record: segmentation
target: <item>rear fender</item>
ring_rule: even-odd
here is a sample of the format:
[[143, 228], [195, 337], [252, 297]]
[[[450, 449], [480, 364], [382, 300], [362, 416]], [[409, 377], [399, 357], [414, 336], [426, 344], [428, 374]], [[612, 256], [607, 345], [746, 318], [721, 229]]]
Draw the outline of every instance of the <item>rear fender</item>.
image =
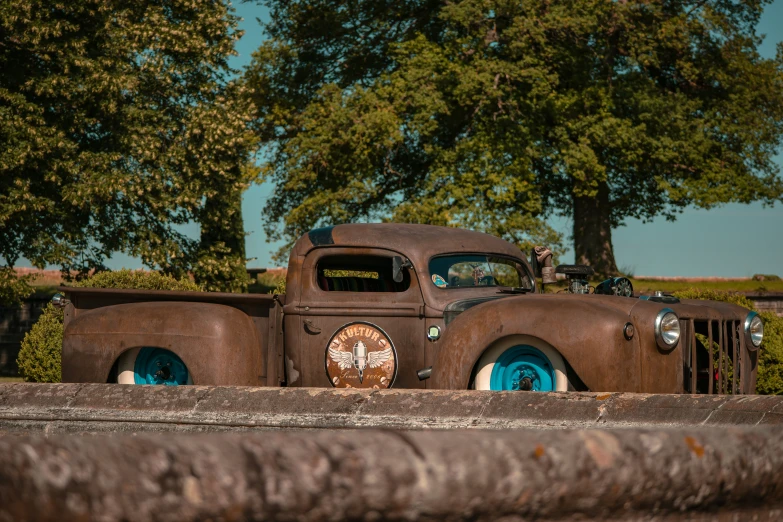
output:
[[114, 305], [82, 312], [68, 323], [64, 333], [62, 363], [63, 382], [106, 382], [113, 364], [124, 351], [139, 347], [155, 347], [167, 349], [178, 355], [186, 365], [194, 383], [201, 385], [261, 385], [263, 354], [252, 319], [240, 310], [220, 304], [191, 302], [144, 302]]
[[628, 313], [592, 300], [559, 300], [547, 303], [553, 306], [541, 306], [541, 301], [520, 297], [493, 301], [476, 306], [459, 315], [446, 329], [436, 355], [430, 385], [436, 389], [467, 389], [474, 367], [485, 350], [507, 337], [522, 335], [538, 339], [557, 350], [591, 391], [639, 391], [641, 356], [636, 338], [626, 340], [622, 330], [629, 319]]

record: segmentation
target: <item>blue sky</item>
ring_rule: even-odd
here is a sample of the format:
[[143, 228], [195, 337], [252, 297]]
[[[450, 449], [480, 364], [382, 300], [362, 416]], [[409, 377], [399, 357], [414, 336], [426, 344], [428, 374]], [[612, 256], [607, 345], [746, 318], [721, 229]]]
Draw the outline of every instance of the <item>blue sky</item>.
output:
[[[676, 276], [708, 276], [741, 277], [761, 273], [783, 274], [783, 204], [778, 204], [771, 208], [756, 204], [746, 205], [733, 204], [710, 210], [687, 209], [674, 223], [661, 218], [649, 223], [631, 220], [613, 232], [613, 240], [618, 266], [637, 275]], [[252, 186], [245, 194], [243, 200], [243, 214], [247, 236], [247, 256], [256, 259], [249, 262], [249, 266], [272, 267], [271, 254], [277, 247], [268, 243], [261, 227], [261, 212], [272, 190], [271, 185]], [[233, 58], [231, 66], [238, 69], [249, 63], [252, 53], [265, 38], [255, 18], [263, 20], [267, 17], [266, 9], [253, 3], [235, 3], [236, 12], [244, 19], [240, 27], [246, 32], [237, 45], [238, 56]], [[760, 51], [766, 56], [774, 56], [776, 43], [783, 41], [783, 0], [777, 0], [765, 10], [758, 29], [759, 33], [768, 35]], [[117, 255], [107, 263], [111, 268], [140, 268], [140, 262], [123, 255]], [[550, 223], [568, 237], [572, 223], [566, 218], [554, 218]], [[569, 251], [560, 262], [573, 263], [573, 252]], [[198, 226], [188, 227], [188, 233], [198, 234]], [[778, 155], [778, 164], [783, 166], [783, 155]]]

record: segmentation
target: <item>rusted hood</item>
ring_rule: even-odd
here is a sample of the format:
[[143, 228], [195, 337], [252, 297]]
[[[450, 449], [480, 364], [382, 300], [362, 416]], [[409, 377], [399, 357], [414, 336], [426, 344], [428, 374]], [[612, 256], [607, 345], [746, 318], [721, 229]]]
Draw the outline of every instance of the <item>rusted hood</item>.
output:
[[493, 303], [497, 306], [526, 306], [541, 307], [557, 313], [559, 307], [574, 305], [580, 307], [602, 309], [608, 308], [628, 315], [633, 307], [640, 301], [634, 298], [598, 295], [552, 294], [503, 294], [497, 291], [490, 294], [484, 292], [472, 298], [454, 300], [447, 305], [444, 310], [448, 320], [452, 320], [460, 313], [476, 306]]

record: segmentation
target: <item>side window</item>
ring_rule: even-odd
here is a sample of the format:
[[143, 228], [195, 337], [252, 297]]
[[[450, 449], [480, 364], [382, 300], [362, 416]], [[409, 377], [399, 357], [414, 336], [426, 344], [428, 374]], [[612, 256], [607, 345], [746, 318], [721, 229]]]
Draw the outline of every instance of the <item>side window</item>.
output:
[[392, 265], [392, 257], [359, 255], [355, 256], [347, 255], [338, 256], [328, 256], [319, 260], [317, 267], [318, 286], [325, 291], [360, 292], [405, 292], [410, 286], [410, 276], [407, 270], [403, 272], [403, 281], [399, 283], [393, 282]]

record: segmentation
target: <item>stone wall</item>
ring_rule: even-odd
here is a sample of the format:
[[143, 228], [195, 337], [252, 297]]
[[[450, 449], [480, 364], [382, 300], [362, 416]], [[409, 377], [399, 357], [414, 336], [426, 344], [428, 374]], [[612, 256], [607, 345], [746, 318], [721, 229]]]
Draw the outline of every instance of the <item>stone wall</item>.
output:
[[775, 313], [778, 317], [783, 317], [783, 293], [777, 293], [757, 294], [749, 294], [748, 297], [753, 302], [756, 309], [760, 311]]
[[47, 294], [36, 294], [30, 298], [20, 307], [0, 307], [0, 376], [15, 376], [19, 372], [16, 361], [21, 342], [25, 334], [38, 319], [51, 296]]

